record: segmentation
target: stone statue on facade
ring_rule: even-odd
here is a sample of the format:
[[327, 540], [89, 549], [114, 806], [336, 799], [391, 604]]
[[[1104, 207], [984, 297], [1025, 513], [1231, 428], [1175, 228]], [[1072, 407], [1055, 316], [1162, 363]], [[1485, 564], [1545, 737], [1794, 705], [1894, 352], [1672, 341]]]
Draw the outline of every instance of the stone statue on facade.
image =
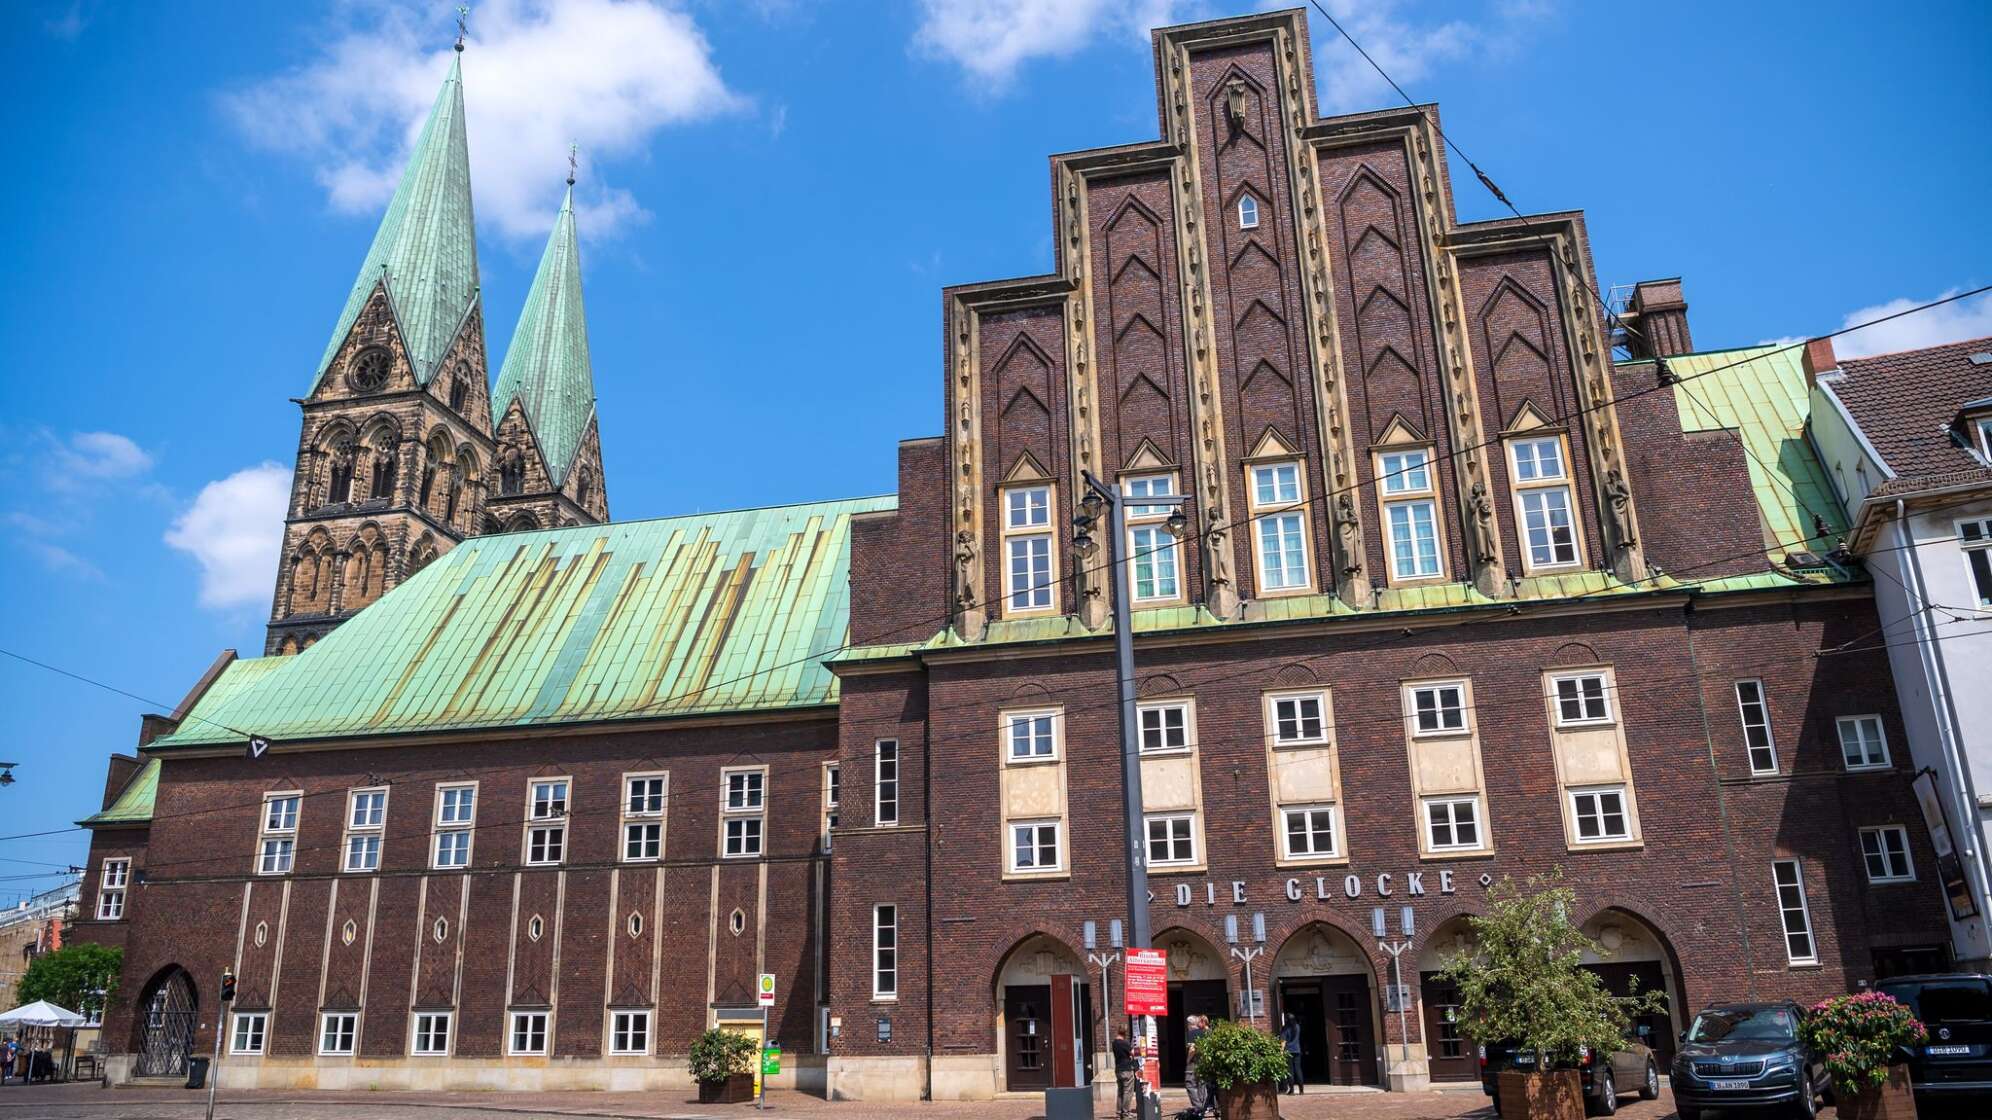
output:
[[1226, 84], [1226, 105], [1228, 119], [1232, 130], [1242, 130], [1245, 124], [1245, 103], [1246, 85], [1241, 79], [1233, 78]]
[[1493, 508], [1484, 482], [1476, 480], [1471, 487], [1469, 502], [1472, 515], [1472, 529], [1476, 562], [1480, 564], [1491, 563], [1496, 557], [1497, 551], [1493, 521]]
[[1603, 487], [1619, 548], [1629, 548], [1637, 543], [1631, 515], [1631, 492], [1620, 469], [1615, 466], [1608, 470]]
[[1345, 493], [1338, 497], [1335, 508], [1335, 522], [1337, 542], [1342, 558], [1344, 576], [1351, 577], [1359, 575], [1363, 570], [1364, 565], [1361, 553], [1360, 521], [1350, 497]]

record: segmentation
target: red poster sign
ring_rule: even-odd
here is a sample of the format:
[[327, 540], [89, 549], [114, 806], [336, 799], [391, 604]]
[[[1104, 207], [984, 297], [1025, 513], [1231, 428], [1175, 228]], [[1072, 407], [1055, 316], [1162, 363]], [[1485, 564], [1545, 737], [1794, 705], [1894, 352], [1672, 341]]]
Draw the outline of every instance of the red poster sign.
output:
[[1129, 948], [1126, 952], [1126, 961], [1124, 991], [1126, 1013], [1130, 1015], [1168, 1015], [1168, 1001], [1165, 951], [1158, 949]]

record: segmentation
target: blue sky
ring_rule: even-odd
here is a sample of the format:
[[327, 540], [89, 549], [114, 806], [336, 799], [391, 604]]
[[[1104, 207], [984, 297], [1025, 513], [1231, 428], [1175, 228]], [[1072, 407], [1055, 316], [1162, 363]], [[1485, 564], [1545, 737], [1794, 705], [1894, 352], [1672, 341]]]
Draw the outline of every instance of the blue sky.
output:
[[[1248, 10], [1250, 3], [1076, 0], [645, 3], [641, 0], [479, 3], [464, 64], [486, 313], [496, 364], [558, 201], [568, 140], [580, 143], [583, 260], [610, 498], [620, 519], [891, 490], [897, 440], [939, 431], [941, 285], [1047, 271], [1051, 262], [1047, 154], [1151, 138], [1156, 130], [1146, 25]], [[450, 4], [127, 4], [30, 0], [0, 6], [0, 98], [14, 155], [0, 227], [11, 263], [0, 327], [12, 350], [0, 367], [0, 644], [157, 701], [144, 705], [0, 658], [0, 691], [11, 725], [0, 758], [22, 764], [0, 796], [0, 835], [63, 827], [97, 807], [106, 753], [132, 749], [140, 711], [169, 708], [221, 647], [258, 651], [275, 566], [276, 514], [297, 438], [297, 408], [410, 137], [448, 63]], [[1832, 330], [1872, 309], [1992, 281], [1990, 7], [1976, 3], [1625, 5], [1548, 0], [1477, 4], [1336, 0], [1351, 29], [1525, 210], [1586, 209], [1602, 284], [1683, 275], [1702, 349]], [[1325, 110], [1383, 108], [1394, 99], [1317, 16], [1316, 60]], [[1884, 350], [1992, 332], [1992, 300], [1979, 299], [1842, 346]], [[86, 842], [72, 835], [0, 843], [0, 860], [80, 860]], [[35, 862], [0, 862], [0, 897], [54, 883]], [[1502, 213], [1470, 177], [1454, 180], [1463, 218]]]

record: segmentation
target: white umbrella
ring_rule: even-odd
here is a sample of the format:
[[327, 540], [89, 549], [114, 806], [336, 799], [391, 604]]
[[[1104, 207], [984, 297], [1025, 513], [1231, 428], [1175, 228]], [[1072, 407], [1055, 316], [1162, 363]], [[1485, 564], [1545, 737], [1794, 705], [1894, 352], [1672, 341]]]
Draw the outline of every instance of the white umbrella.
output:
[[46, 1001], [38, 1001], [0, 1014], [0, 1028], [11, 1027], [40, 1027], [73, 1028], [87, 1025], [87, 1018]]

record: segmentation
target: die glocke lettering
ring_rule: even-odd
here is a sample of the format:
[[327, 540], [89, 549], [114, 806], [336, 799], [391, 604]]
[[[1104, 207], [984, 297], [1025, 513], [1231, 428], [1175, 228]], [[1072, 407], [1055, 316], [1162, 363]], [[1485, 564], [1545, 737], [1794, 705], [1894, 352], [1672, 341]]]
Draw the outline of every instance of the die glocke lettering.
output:
[[[1282, 893], [1287, 901], [1298, 902], [1311, 897], [1317, 900], [1373, 898], [1382, 899], [1411, 899], [1435, 896], [1449, 896], [1458, 892], [1458, 882], [1452, 869], [1400, 872], [1383, 872], [1368, 876], [1350, 873], [1338, 878], [1330, 875], [1290, 877], [1284, 880]], [[1199, 901], [1214, 908], [1225, 897], [1235, 906], [1251, 902], [1247, 880], [1231, 880], [1221, 884], [1217, 881], [1206, 881], [1200, 886], [1189, 882], [1177, 883], [1174, 888], [1175, 906], [1186, 908]]]

